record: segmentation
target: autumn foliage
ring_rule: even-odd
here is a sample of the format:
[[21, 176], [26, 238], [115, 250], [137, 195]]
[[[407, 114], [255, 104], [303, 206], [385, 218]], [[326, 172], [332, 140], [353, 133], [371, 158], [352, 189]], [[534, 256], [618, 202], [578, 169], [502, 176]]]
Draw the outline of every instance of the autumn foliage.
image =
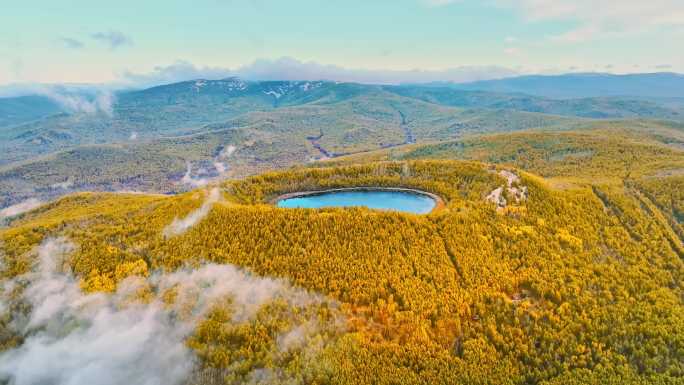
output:
[[[226, 310], [216, 309], [187, 342], [202, 360], [205, 370], [233, 367], [238, 361], [249, 370], [262, 365], [286, 365], [307, 383], [381, 384], [470, 383], [493, 384], [674, 383], [684, 378], [684, 273], [681, 215], [682, 177], [673, 178], [664, 183], [642, 179], [619, 183], [585, 183], [561, 190], [550, 186], [541, 178], [517, 169], [529, 191], [529, 199], [499, 211], [483, 197], [505, 182], [492, 166], [475, 162], [445, 161], [406, 161], [295, 169], [221, 184], [223, 198], [204, 220], [181, 236], [162, 238], [163, 226], [201, 206], [205, 195], [198, 191], [174, 197], [92, 194], [73, 195], [20, 218], [0, 233], [6, 255], [5, 279], [31, 269], [32, 248], [47, 235], [63, 234], [80, 246], [68, 262], [86, 290], [109, 291], [129, 275], [146, 276], [156, 270], [170, 271], [207, 262], [237, 264], [261, 276], [278, 277], [339, 302], [345, 326], [323, 331], [327, 342], [317, 351], [316, 366], [297, 366], [300, 356], [272, 358], [273, 334], [301, 315], [273, 318], [268, 315], [285, 311], [276, 304], [249, 325], [228, 326]], [[271, 204], [275, 197], [288, 192], [351, 186], [385, 186], [418, 188], [441, 196], [447, 204], [443, 210], [426, 216], [356, 209], [278, 209]], [[335, 318], [324, 308], [315, 308], [310, 315], [325, 323]], [[222, 378], [229, 384], [241, 381], [239, 369]], [[20, 343], [3, 334], [4, 346]]]

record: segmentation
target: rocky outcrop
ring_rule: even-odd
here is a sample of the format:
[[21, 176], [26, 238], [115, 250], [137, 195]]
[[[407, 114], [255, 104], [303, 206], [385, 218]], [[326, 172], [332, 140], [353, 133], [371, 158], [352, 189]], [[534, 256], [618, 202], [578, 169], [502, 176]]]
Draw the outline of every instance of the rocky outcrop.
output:
[[516, 204], [526, 200], [528, 196], [528, 187], [521, 185], [521, 180], [519, 176], [513, 172], [508, 170], [502, 170], [497, 173], [506, 179], [506, 184], [495, 189], [491, 193], [486, 196], [485, 200], [496, 204], [498, 211], [506, 208], [509, 203], [506, 196], [510, 199], [514, 200]]

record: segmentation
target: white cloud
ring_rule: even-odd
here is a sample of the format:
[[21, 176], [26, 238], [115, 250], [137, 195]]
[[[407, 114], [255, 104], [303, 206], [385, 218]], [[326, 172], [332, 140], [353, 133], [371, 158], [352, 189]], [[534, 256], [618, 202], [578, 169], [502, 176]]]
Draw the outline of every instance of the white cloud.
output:
[[[15, 313], [9, 327], [23, 338], [21, 346], [0, 352], [0, 382], [16, 385], [53, 384], [88, 385], [107, 385], [134, 384], [149, 385], [186, 383], [196, 363], [196, 357], [184, 341], [215, 304], [226, 298], [231, 298], [232, 323], [250, 322], [260, 307], [273, 300], [284, 300], [290, 310], [329, 302], [323, 297], [294, 288], [285, 281], [254, 276], [232, 265], [208, 264], [193, 270], [182, 270], [167, 274], [153, 274], [150, 278], [130, 277], [119, 284], [115, 293], [87, 294], [81, 291], [78, 281], [64, 266], [64, 260], [75, 246], [63, 238], [46, 240], [38, 249], [38, 263], [34, 271], [2, 284], [0, 295], [0, 309], [5, 311], [18, 301], [29, 306], [30, 312], [25, 318]], [[290, 349], [298, 347], [311, 327], [312, 320], [296, 321], [277, 338], [277, 343]], [[316, 346], [300, 347], [305, 359], [316, 360]], [[149, 290], [151, 297], [145, 304], [135, 299], [139, 290]], [[164, 293], [173, 288], [177, 296], [173, 303], [164, 302]], [[335, 330], [336, 325], [313, 325], [314, 330]], [[18, 296], [9, 294], [17, 287], [25, 287]]]
[[230, 166], [227, 160], [234, 154], [237, 149], [237, 147], [233, 145], [228, 145], [221, 150], [213, 159], [212, 164], [217, 174], [216, 176], [210, 178], [210, 171], [205, 168], [201, 167], [194, 173], [191, 161], [186, 161], [186, 172], [181, 179], [180, 183], [192, 188], [196, 188], [205, 186], [213, 181], [217, 181], [226, 178]]
[[[584, 41], [600, 37], [621, 36], [642, 32], [661, 27], [684, 27], [684, 1], [680, 0], [534, 0], [493, 0], [496, 5], [517, 9], [530, 21], [534, 22], [539, 21], [558, 20], [576, 22], [577, 26], [569, 31], [552, 37], [553, 40], [573, 42]], [[458, 2], [460, 0], [420, 0], [430, 6], [442, 6]]]
[[36, 93], [47, 97], [51, 99], [68, 111], [72, 113], [82, 113], [91, 115], [101, 113], [109, 116], [113, 116], [113, 106], [115, 98], [112, 92], [106, 91], [99, 91], [93, 96], [87, 96], [82, 94], [72, 93], [61, 89], [57, 87], [37, 87]]
[[606, 36], [622, 36], [662, 27], [679, 27], [684, 26], [684, 2], [680, 0], [603, 0], [599, 1], [593, 0], [497, 0], [498, 4], [519, 9], [529, 21], [563, 20], [577, 23], [577, 27], [553, 37], [555, 40], [568, 41], [583, 41]]
[[42, 205], [44, 203], [35, 198], [31, 198], [27, 200], [0, 210], [0, 220], [11, 217], [19, 215], [32, 210]]
[[73, 182], [69, 177], [66, 181], [62, 182], [55, 183], [50, 185], [51, 188], [54, 189], [60, 189], [67, 190], [72, 187], [74, 183]]
[[72, 113], [95, 114], [101, 113], [109, 116], [113, 116], [113, 110], [116, 99], [114, 92], [118, 87], [114, 85], [78, 84], [49, 84], [27, 83], [16, 83], [0, 86], [0, 97], [12, 97], [30, 95], [41, 95], [49, 98], [59, 105], [67, 112]]
[[122, 81], [136, 86], [150, 86], [187, 80], [202, 79], [219, 79], [234, 76], [234, 72], [227, 68], [201, 66], [197, 66], [187, 61], [179, 61], [167, 66], [155, 66], [152, 71], [145, 73], [136, 73], [128, 71], [124, 71], [120, 76]]
[[459, 82], [492, 79], [516, 75], [515, 71], [506, 68], [495, 66], [464, 66], [441, 70], [380, 70], [348, 69], [332, 65], [324, 65], [314, 62], [303, 62], [290, 58], [283, 58], [275, 60], [257, 60], [252, 64], [239, 69], [238, 74], [248, 79], [274, 80], [278, 79], [291, 80], [330, 80], [350, 82], [388, 84], [429, 82], [436, 81], [452, 81]]
[[163, 233], [164, 238], [168, 238], [182, 234], [195, 225], [208, 215], [214, 204], [220, 200], [221, 196], [220, 190], [217, 188], [213, 188], [209, 193], [209, 194], [202, 206], [185, 217], [181, 219], [175, 218], [171, 224], [164, 228]]
[[192, 165], [190, 161], [186, 161], [186, 172], [181, 179], [180, 183], [188, 186], [194, 188], [206, 186], [210, 181], [208, 178], [196, 177], [192, 175]]
[[222, 175], [226, 173], [228, 169], [228, 167], [226, 163], [220, 161], [216, 161], [216, 159], [213, 163], [215, 169], [219, 175]]
[[220, 152], [217, 158], [221, 159], [225, 159], [233, 155], [237, 149], [237, 147], [233, 145], [228, 145], [223, 148]]
[[92, 38], [99, 41], [104, 43], [109, 46], [109, 48], [113, 50], [126, 45], [131, 45], [134, 43], [130, 37], [119, 31], [112, 30], [110, 31], [102, 32], [98, 32], [91, 35], [91, 39]]
[[463, 82], [496, 79], [518, 75], [517, 71], [508, 68], [497, 66], [463, 66], [440, 70], [384, 70], [350, 69], [334, 65], [326, 65], [311, 61], [305, 62], [292, 58], [285, 57], [274, 60], [268, 59], [259, 59], [252, 63], [233, 70], [226, 68], [196, 66], [186, 61], [181, 61], [168, 66], [157, 66], [151, 72], [142, 74], [129, 72], [124, 72], [121, 76], [123, 82], [139, 86], [146, 86], [195, 79], [217, 79], [235, 76], [248, 80], [322, 80], [382, 84], [417, 83], [441, 81]]
[[9, 97], [25, 95], [42, 95], [52, 100], [59, 105], [66, 111], [70, 113], [95, 114], [104, 114], [111, 117], [116, 99], [114, 94], [108, 87], [89, 86], [55, 85], [45, 84], [18, 84], [0, 88], [0, 97]]
[[81, 41], [77, 39], [65, 37], [63, 37], [57, 40], [64, 45], [64, 47], [72, 49], [80, 49], [84, 47], [84, 43]]
[[229, 165], [227, 161], [235, 152], [237, 149], [237, 147], [233, 145], [228, 145], [222, 149], [218, 155], [214, 158], [213, 164], [216, 170], [219, 175], [218, 178], [223, 177], [227, 172], [229, 168]]

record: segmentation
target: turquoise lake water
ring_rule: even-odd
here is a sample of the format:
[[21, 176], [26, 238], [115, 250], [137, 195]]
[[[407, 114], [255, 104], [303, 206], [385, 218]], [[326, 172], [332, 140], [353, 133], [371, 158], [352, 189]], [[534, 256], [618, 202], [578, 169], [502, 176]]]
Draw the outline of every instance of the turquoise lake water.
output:
[[281, 200], [277, 202], [277, 207], [286, 208], [313, 208], [336, 207], [366, 207], [372, 209], [398, 211], [419, 214], [426, 214], [432, 211], [436, 204], [434, 200], [428, 196], [414, 193], [397, 191], [338, 191]]

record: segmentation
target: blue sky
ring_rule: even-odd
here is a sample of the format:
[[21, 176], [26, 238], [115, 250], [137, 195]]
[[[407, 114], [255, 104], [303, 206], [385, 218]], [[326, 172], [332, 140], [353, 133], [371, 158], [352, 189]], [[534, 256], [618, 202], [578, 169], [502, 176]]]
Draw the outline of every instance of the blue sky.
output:
[[400, 79], [406, 71], [417, 69], [456, 78], [459, 69], [475, 70], [480, 79], [490, 71], [493, 78], [505, 73], [535, 73], [585, 71], [618, 72], [684, 71], [684, 0], [603, 0], [599, 2], [592, 0], [350, 0], [342, 1], [288, 0], [135, 0], [102, 1], [88, 0], [7, 0], [0, 25], [0, 84], [28, 82], [119, 82], [141, 75], [154, 76], [180, 63], [195, 69], [197, 74], [222, 72], [249, 73], [254, 60], [267, 59], [261, 63], [277, 70], [283, 57], [293, 58], [305, 75], [315, 77], [318, 65], [334, 65], [339, 69], [374, 70], [376, 75], [389, 70]]

